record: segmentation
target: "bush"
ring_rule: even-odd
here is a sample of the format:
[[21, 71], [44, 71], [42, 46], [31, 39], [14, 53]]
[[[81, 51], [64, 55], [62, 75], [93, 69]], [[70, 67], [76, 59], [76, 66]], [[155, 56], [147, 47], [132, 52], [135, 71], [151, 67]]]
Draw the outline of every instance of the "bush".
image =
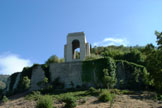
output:
[[51, 97], [47, 95], [43, 96], [41, 96], [38, 101], [36, 107], [37, 108], [53, 108], [53, 102], [52, 97]]
[[90, 87], [88, 91], [86, 92], [90, 95], [95, 96], [99, 95], [99, 91], [93, 87]]
[[76, 98], [72, 96], [69, 95], [65, 96], [62, 100], [64, 103], [65, 101], [65, 108], [75, 108], [77, 106], [76, 102]]
[[99, 100], [103, 102], [105, 102], [110, 101], [110, 102], [114, 100], [112, 99], [116, 96], [113, 94], [112, 95], [109, 91], [103, 90], [105, 91], [102, 91], [99, 97]]
[[85, 61], [93, 60], [103, 58], [103, 57], [99, 55], [91, 54], [90, 56], [86, 56]]
[[3, 96], [2, 101], [4, 103], [6, 103], [8, 100], [9, 99], [5, 96]]
[[103, 71], [104, 75], [103, 80], [105, 87], [109, 89], [109, 88], [113, 88], [115, 85], [117, 81], [116, 79], [116, 75], [113, 71], [112, 73], [107, 70], [109, 69], [103, 69]]
[[26, 90], [29, 89], [30, 85], [30, 79], [26, 76], [24, 77], [23, 78], [23, 79], [21, 83], [21, 85], [22, 89]]
[[118, 89], [111, 89], [110, 92], [111, 93], [119, 95], [121, 94], [121, 91]]
[[30, 100], [38, 100], [41, 96], [41, 95], [40, 91], [33, 91], [33, 92], [25, 97], [25, 99]]

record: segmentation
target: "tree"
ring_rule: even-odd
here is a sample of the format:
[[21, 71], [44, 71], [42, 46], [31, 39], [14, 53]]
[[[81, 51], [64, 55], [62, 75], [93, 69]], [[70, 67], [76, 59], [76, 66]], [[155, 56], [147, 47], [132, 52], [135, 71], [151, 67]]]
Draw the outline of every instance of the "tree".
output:
[[156, 40], [158, 47], [158, 49], [156, 50], [152, 50], [148, 56], [146, 60], [147, 62], [146, 61], [147, 65], [147, 68], [150, 73], [150, 76], [153, 81], [153, 86], [159, 91], [157, 92], [161, 92], [162, 94], [162, 82], [161, 84], [162, 80], [162, 32], [160, 33], [156, 31], [155, 30], [155, 34], [157, 37], [157, 42]]
[[60, 62], [59, 58], [55, 55], [52, 56], [47, 60], [45, 64], [55, 63], [59, 63]]
[[145, 59], [143, 54], [138, 50], [137, 49], [133, 49], [128, 53], [124, 54], [124, 55], [123, 59], [128, 61], [131, 62], [138, 64], [144, 65], [143, 64]]
[[162, 50], [162, 32], [155, 31], [155, 35], [157, 36], [157, 41], [156, 41], [158, 46], [159, 47], [157, 48]]

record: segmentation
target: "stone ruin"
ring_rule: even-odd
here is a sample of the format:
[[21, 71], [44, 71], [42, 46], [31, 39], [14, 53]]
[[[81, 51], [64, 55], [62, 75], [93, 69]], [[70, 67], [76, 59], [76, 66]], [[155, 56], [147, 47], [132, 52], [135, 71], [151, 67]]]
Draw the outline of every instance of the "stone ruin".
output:
[[[82, 86], [81, 85], [83, 84], [81, 76], [82, 76], [82, 60], [84, 60], [86, 56], [90, 56], [90, 47], [88, 42], [87, 44], [86, 38], [84, 32], [77, 32], [75, 33], [69, 33], [67, 37], [67, 43], [64, 47], [64, 56], [65, 62], [63, 63], [51, 63], [49, 66], [49, 70], [51, 82], [55, 80], [55, 79], [59, 77], [61, 82], [64, 82], [65, 84], [65, 88], [70, 88], [71, 86], [71, 82], [73, 82], [75, 87], [78, 85]], [[32, 73], [31, 80], [31, 84], [30, 91], [37, 90], [41, 89], [40, 88], [37, 83], [43, 80], [45, 76], [44, 71], [41, 66], [37, 66], [33, 68]], [[18, 83], [20, 80], [21, 72], [16, 76], [16, 80], [14, 84], [14, 87], [12, 88], [9, 88], [10, 84], [10, 77], [7, 83], [6, 91], [10, 91], [10, 89], [13, 91], [17, 88]], [[81, 50], [77, 53], [80, 54], [80, 58], [76, 58], [76, 49], [80, 48], [79, 49]]]
[[[85, 34], [83, 33], [85, 32], [78, 32], [74, 33], [69, 33], [67, 37], [67, 43], [64, 47], [64, 56], [65, 62], [81, 61], [85, 59], [84, 58], [87, 56], [90, 56], [90, 47], [89, 43], [87, 43]], [[78, 50], [78, 53], [80, 57], [78, 59], [76, 56], [76, 49], [80, 49], [80, 54]]]

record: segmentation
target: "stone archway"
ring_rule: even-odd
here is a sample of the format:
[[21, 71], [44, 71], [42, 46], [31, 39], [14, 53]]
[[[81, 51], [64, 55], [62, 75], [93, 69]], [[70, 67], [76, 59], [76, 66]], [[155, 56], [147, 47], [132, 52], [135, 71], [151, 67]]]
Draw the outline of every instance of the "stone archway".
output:
[[[73, 40], [72, 43], [72, 58], [75, 59], [80, 59], [80, 44], [79, 40], [75, 39], [77, 40]], [[77, 51], [77, 49], [78, 49], [78, 50]]]
[[74, 33], [69, 33], [67, 37], [67, 44], [65, 44], [64, 49], [64, 54], [65, 62], [81, 61], [85, 59], [85, 57], [90, 55], [90, 47], [86, 40], [86, 38], [84, 32], [78, 32]]

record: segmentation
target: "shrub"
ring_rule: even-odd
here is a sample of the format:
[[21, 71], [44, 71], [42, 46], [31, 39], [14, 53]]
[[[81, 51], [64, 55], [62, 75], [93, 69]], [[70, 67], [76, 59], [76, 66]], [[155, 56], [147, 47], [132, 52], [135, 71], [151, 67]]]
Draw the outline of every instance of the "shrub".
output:
[[65, 108], [75, 108], [77, 106], [76, 102], [76, 98], [72, 96], [69, 95], [65, 96], [62, 100], [64, 103], [65, 101]]
[[111, 89], [110, 92], [111, 93], [119, 95], [121, 94], [121, 91], [118, 89]]
[[29, 89], [30, 85], [30, 79], [26, 76], [24, 77], [23, 78], [23, 79], [21, 83], [21, 85], [22, 89], [26, 90]]
[[41, 96], [41, 95], [40, 91], [33, 91], [33, 92], [25, 97], [25, 99], [30, 100], [34, 99], [32, 100], [38, 100]]
[[99, 94], [99, 91], [93, 87], [90, 87], [88, 91], [87, 92], [89, 95], [96, 96]]
[[103, 57], [99, 55], [91, 54], [90, 56], [86, 56], [85, 61], [93, 60], [103, 58]]
[[5, 96], [3, 96], [2, 101], [4, 103], [6, 103], [8, 100], [9, 99]]
[[113, 88], [115, 86], [116, 82], [116, 78], [114, 77], [116, 77], [114, 73], [111, 75], [111, 73], [107, 70], [109, 69], [103, 69], [103, 71], [104, 75], [103, 80], [105, 87], [109, 89], [109, 88]]
[[38, 101], [36, 107], [37, 108], [53, 108], [53, 102], [52, 97], [51, 97], [47, 95], [43, 96], [41, 96]]
[[103, 102], [105, 102], [110, 101], [110, 102], [114, 100], [112, 99], [116, 96], [113, 94], [112, 95], [109, 91], [103, 90], [105, 91], [102, 91], [99, 97], [99, 100]]

